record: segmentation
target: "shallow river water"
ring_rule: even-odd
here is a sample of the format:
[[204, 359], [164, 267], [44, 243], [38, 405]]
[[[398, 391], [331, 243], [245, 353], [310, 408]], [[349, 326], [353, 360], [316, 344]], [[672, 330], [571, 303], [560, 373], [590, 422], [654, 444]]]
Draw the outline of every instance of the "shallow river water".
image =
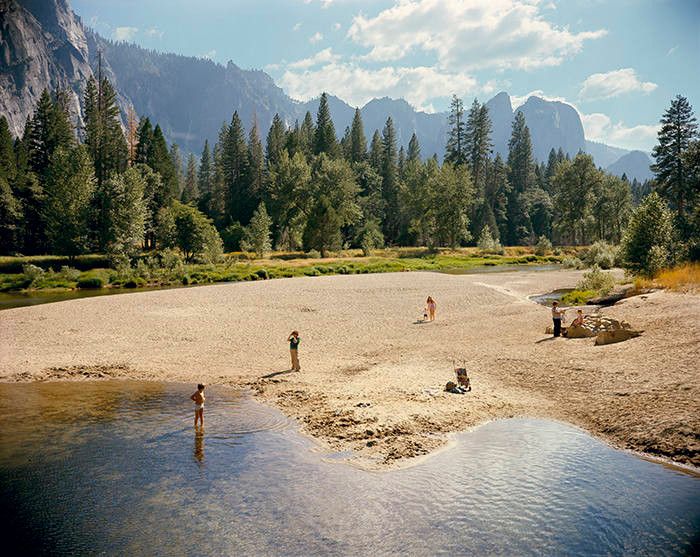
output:
[[298, 434], [294, 422], [234, 390], [215, 386], [207, 387], [204, 432], [196, 432], [192, 424], [192, 385], [127, 381], [2, 384], [0, 392], [0, 520], [27, 554], [213, 555], [689, 555], [700, 549], [700, 476], [612, 449], [577, 429], [549, 421], [522, 419], [496, 421], [457, 436], [455, 445], [407, 469], [373, 474], [349, 467]]

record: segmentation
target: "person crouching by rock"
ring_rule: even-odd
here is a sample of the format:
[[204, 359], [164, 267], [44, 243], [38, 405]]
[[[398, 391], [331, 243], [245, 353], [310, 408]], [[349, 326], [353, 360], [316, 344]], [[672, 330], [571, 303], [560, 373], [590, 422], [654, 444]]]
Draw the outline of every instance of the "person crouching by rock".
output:
[[553, 336], [557, 337], [561, 336], [561, 327], [562, 319], [566, 310], [560, 309], [559, 304], [556, 300], [552, 306], [553, 330]]

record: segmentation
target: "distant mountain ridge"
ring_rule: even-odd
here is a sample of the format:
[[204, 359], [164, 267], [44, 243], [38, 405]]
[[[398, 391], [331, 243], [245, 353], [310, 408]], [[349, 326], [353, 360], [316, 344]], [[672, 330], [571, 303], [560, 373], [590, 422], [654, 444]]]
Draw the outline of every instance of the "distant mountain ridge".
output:
[[[235, 110], [248, 130], [256, 120], [263, 141], [276, 112], [290, 126], [302, 121], [307, 110], [315, 117], [319, 101], [299, 102], [292, 99], [263, 71], [243, 70], [230, 61], [225, 67], [209, 60], [148, 50], [133, 44], [110, 41], [83, 27], [81, 19], [71, 11], [67, 0], [0, 0], [0, 112], [6, 116], [15, 135], [21, 134], [27, 115], [32, 113], [43, 88], [63, 88], [72, 92], [73, 109], [78, 121], [82, 121], [81, 100], [88, 76], [97, 70], [98, 51], [102, 52], [103, 70], [114, 86], [122, 113], [127, 115], [130, 104], [140, 114], [161, 125], [168, 142], [177, 142], [183, 152], [201, 153], [205, 139], [215, 142], [223, 122], [229, 123]], [[403, 99], [395, 100], [384, 97], [372, 100], [360, 109], [368, 144], [375, 130], [382, 130], [388, 117], [393, 120], [398, 144], [406, 146], [413, 133], [417, 134], [423, 156], [443, 155], [448, 132], [448, 112], [429, 114], [415, 110]], [[551, 148], [562, 149], [573, 157], [579, 150], [588, 151], [592, 142], [586, 142], [581, 121], [575, 109], [568, 104], [531, 97], [517, 109], [523, 112], [531, 135], [534, 158], [546, 163]], [[514, 113], [509, 95], [502, 91], [486, 103], [493, 126], [493, 150], [506, 158]], [[355, 109], [337, 97], [328, 96], [329, 106], [338, 138], [351, 123]], [[598, 162], [598, 157], [608, 152], [601, 148], [595, 156], [597, 164], [606, 167], [614, 161]]]

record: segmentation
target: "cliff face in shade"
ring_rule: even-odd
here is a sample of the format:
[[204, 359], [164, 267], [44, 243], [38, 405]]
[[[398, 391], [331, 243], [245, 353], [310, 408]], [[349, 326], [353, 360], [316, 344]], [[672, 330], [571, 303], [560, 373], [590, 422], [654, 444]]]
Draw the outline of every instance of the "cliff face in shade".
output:
[[486, 103], [493, 128], [492, 135], [494, 155], [499, 152], [505, 162], [507, 160], [508, 152], [508, 142], [510, 138], [512, 130], [513, 111], [511, 101], [507, 92], [501, 92]]
[[560, 145], [564, 152], [574, 156], [581, 150], [585, 151], [586, 146], [583, 127], [579, 115], [571, 105], [555, 101], [547, 101], [537, 97], [529, 97], [525, 104], [516, 110], [522, 111], [530, 131], [534, 157], [540, 162], [546, 162], [553, 147], [557, 150]]
[[21, 134], [28, 115], [32, 113], [44, 88], [51, 90], [65, 89], [69, 94], [76, 125], [83, 120], [80, 102], [87, 79], [92, 74], [88, 61], [88, 49], [86, 37], [81, 21], [71, 10], [66, 0], [0, 0], [0, 113], [6, 116], [13, 135]]

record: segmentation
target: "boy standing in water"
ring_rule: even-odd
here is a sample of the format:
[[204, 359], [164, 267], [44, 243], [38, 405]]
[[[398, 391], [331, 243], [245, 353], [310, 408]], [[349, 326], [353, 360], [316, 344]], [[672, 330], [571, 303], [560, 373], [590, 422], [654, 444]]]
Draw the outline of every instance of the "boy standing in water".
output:
[[290, 351], [292, 367], [292, 371], [300, 371], [300, 366], [298, 356], [298, 346], [300, 341], [299, 334], [297, 330], [293, 330], [287, 339], [290, 344]]
[[197, 388], [198, 390], [190, 397], [195, 403], [195, 411], [194, 426], [197, 427], [197, 421], [199, 420], [201, 426], [203, 426], [203, 415], [204, 403], [205, 399], [204, 394], [205, 384], [198, 384]]

